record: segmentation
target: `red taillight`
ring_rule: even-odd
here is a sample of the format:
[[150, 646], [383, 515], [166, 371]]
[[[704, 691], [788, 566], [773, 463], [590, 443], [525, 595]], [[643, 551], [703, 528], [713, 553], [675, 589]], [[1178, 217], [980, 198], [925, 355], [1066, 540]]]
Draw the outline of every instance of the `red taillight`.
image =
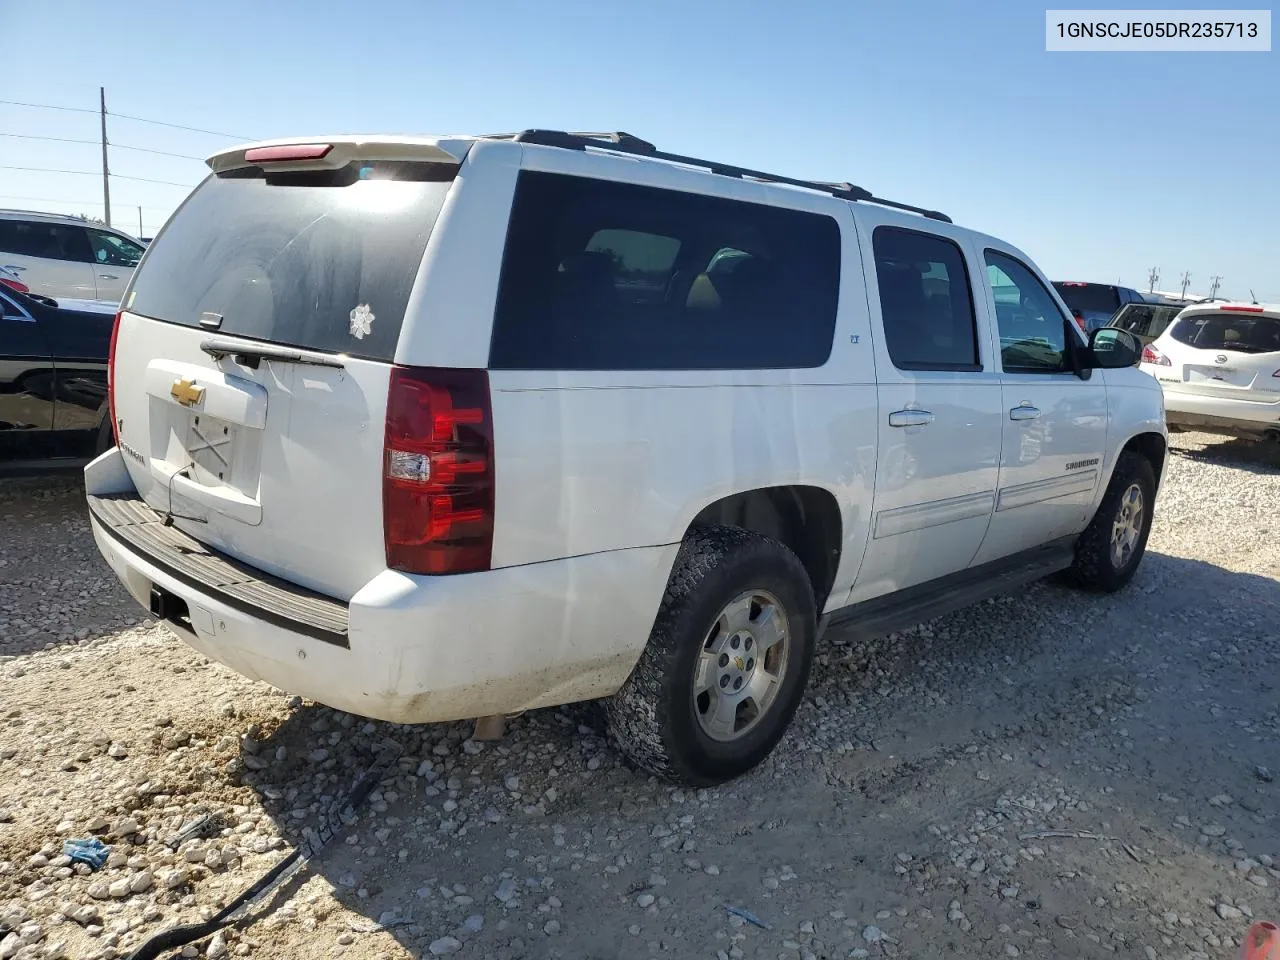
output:
[[245, 161], [249, 163], [264, 162], [278, 162], [316, 160], [324, 158], [332, 149], [332, 144], [292, 144], [287, 145], [253, 148], [245, 152]]
[[0, 278], [0, 284], [20, 293], [26, 294], [30, 293], [29, 287], [20, 281], [6, 278]]
[[1260, 313], [1264, 311], [1264, 307], [1251, 305], [1224, 305], [1218, 309], [1224, 312]]
[[1143, 349], [1141, 360], [1142, 363], [1153, 364], [1163, 366], [1171, 366], [1171, 360], [1150, 344], [1146, 344]]
[[392, 369], [386, 418], [383, 494], [385, 551], [388, 568], [419, 574], [449, 574], [489, 569], [491, 559], [494, 511], [494, 486], [491, 407], [487, 371], [397, 367]]
[[1087, 322], [1083, 315], [1078, 310], [1073, 313], [1073, 318], [1079, 328], [1083, 331], [1087, 331]]
[[115, 315], [113, 326], [109, 342], [108, 365], [107, 375], [108, 385], [108, 409], [112, 430], [113, 440], [118, 446], [119, 440], [119, 425], [116, 414], [115, 392], [116, 384], [115, 364], [117, 343], [123, 310]]

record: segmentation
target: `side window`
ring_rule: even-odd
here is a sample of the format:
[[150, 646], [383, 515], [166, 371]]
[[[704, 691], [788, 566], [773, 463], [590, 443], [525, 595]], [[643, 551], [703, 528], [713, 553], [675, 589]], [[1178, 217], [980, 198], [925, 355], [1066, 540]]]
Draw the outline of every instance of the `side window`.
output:
[[93, 259], [84, 227], [72, 225], [21, 220], [0, 221], [0, 248], [7, 252], [23, 256], [81, 262], [88, 262]]
[[1117, 318], [1115, 325], [1120, 328], [1139, 336], [1146, 336], [1151, 326], [1153, 310], [1150, 306], [1132, 304], [1122, 311], [1123, 315]]
[[106, 265], [128, 267], [136, 267], [143, 253], [143, 248], [119, 236], [92, 229], [87, 230], [96, 263]]
[[1070, 359], [1067, 353], [1066, 320], [1046, 288], [1025, 265], [1004, 254], [989, 249], [984, 252], [989, 278], [994, 291], [1017, 290], [1016, 298], [1006, 296], [996, 299], [995, 304], [1001, 349], [1002, 366], [1006, 372], [1060, 372], [1070, 369]]
[[489, 366], [494, 369], [617, 370], [813, 368], [823, 365], [831, 352], [839, 290], [840, 236], [838, 223], [830, 216], [668, 190], [526, 170], [520, 174], [509, 225], [496, 309]]
[[873, 232], [873, 248], [887, 350], [894, 365], [903, 370], [980, 370], [975, 317], [970, 283], [962, 252], [955, 243], [939, 236], [900, 228], [880, 226]]

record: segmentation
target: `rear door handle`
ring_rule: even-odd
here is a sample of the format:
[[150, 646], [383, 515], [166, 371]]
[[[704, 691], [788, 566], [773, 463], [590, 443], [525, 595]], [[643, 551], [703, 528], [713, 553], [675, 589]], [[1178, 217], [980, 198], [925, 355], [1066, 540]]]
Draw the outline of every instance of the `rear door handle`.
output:
[[1024, 404], [1011, 409], [1009, 412], [1010, 419], [1016, 421], [1023, 421], [1036, 419], [1041, 416], [1041, 411], [1037, 408], [1028, 404]]
[[931, 412], [923, 410], [909, 409], [889, 413], [889, 426], [898, 427], [924, 426], [933, 422], [934, 416]]
[[98, 278], [110, 280], [114, 280], [118, 279], [118, 275], [104, 274], [100, 274]]

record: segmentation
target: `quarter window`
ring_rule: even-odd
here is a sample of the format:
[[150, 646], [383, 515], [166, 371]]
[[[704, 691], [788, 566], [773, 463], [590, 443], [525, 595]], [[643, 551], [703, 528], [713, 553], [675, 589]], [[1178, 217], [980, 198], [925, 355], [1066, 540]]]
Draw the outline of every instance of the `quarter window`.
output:
[[812, 368], [823, 365], [831, 351], [839, 290], [840, 236], [837, 221], [826, 215], [662, 189], [526, 170], [518, 179], [499, 286], [490, 359], [492, 369], [616, 370]]
[[1006, 372], [1035, 373], [1062, 372], [1071, 368], [1071, 362], [1067, 350], [1066, 320], [1047, 289], [1026, 266], [1011, 257], [993, 250], [986, 250], [985, 257], [990, 284], [995, 294], [995, 308], [1000, 341], [1002, 366]]
[[882, 225], [873, 232], [873, 245], [886, 345], [894, 366], [907, 370], [980, 370], [974, 309], [968, 273], [960, 248], [950, 240], [931, 234]]

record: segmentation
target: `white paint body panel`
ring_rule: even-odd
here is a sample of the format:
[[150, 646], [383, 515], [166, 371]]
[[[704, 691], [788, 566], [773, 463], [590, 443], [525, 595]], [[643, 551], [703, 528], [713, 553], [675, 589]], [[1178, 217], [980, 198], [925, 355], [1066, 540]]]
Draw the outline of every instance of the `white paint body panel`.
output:
[[[431, 235], [407, 309], [394, 360], [412, 366], [485, 368], [509, 210], [521, 168], [618, 180], [825, 213], [839, 222], [842, 246], [841, 293], [832, 350], [823, 366], [804, 370], [573, 372], [491, 371], [496, 492], [492, 570], [449, 577], [409, 576], [385, 569], [381, 500], [383, 433], [390, 364], [347, 360], [345, 370], [264, 362], [254, 371], [200, 352], [206, 332], [124, 314], [118, 346], [116, 406], [122, 444], [85, 470], [89, 494], [135, 490], [154, 508], [208, 521], [175, 520], [184, 532], [256, 568], [349, 603], [350, 650], [295, 634], [207, 597], [95, 528], [99, 548], [140, 603], [156, 583], [187, 601], [195, 629], [186, 642], [240, 672], [348, 711], [399, 722], [434, 721], [512, 711], [610, 694], [622, 684], [643, 649], [682, 537], [701, 510], [732, 494], [781, 485], [814, 486], [833, 497], [841, 517], [841, 555], [825, 611], [909, 587], [1084, 526], [1123, 442], [1138, 432], [1162, 432], [1157, 386], [1136, 371], [1096, 372], [1091, 383], [1034, 384], [1047, 417], [1035, 433], [1007, 424], [1009, 398], [1034, 388], [1003, 379], [975, 258], [988, 240], [951, 225], [802, 191], [630, 158], [488, 141], [463, 150], [454, 139], [449, 152], [462, 158], [458, 176]], [[984, 370], [973, 374], [907, 373], [889, 363], [882, 336], [869, 229], [881, 222], [931, 231], [958, 241], [971, 261]], [[178, 475], [195, 413], [232, 427], [238, 449], [230, 477]], [[1062, 492], [1063, 510], [1027, 504], [1005, 512], [1027, 518], [1017, 530], [1004, 531], [997, 511], [1087, 449], [1101, 459], [1091, 486]], [[193, 410], [176, 403], [168, 391], [181, 378], [197, 381], [206, 391]], [[889, 427], [889, 412], [927, 408], [935, 417], [927, 427]], [[1015, 454], [1029, 437], [1038, 444], [1034, 458]]]
[[[1108, 440], [1108, 405], [1105, 380], [1096, 369], [1085, 379], [1072, 372], [1030, 373], [1004, 371], [1000, 359], [1000, 344], [994, 297], [984, 259], [988, 249], [1008, 255], [1028, 267], [1052, 297], [1055, 288], [1025, 255], [1009, 245], [988, 239], [973, 238], [972, 259], [984, 268], [976, 271], [976, 286], [982, 290], [978, 310], [985, 315], [990, 354], [1000, 372], [1002, 437], [998, 494], [988, 530], [974, 564], [986, 563], [1081, 531], [1088, 525], [1105, 484], [1102, 463]], [[1083, 344], [1083, 337], [1075, 323], [1066, 323], [1067, 334]], [[1039, 414], [1028, 419], [1014, 419], [1028, 407]]]
[[71, 298], [86, 300], [98, 299], [95, 263], [35, 257], [0, 251], [0, 264], [16, 275], [34, 293], [56, 299]]

